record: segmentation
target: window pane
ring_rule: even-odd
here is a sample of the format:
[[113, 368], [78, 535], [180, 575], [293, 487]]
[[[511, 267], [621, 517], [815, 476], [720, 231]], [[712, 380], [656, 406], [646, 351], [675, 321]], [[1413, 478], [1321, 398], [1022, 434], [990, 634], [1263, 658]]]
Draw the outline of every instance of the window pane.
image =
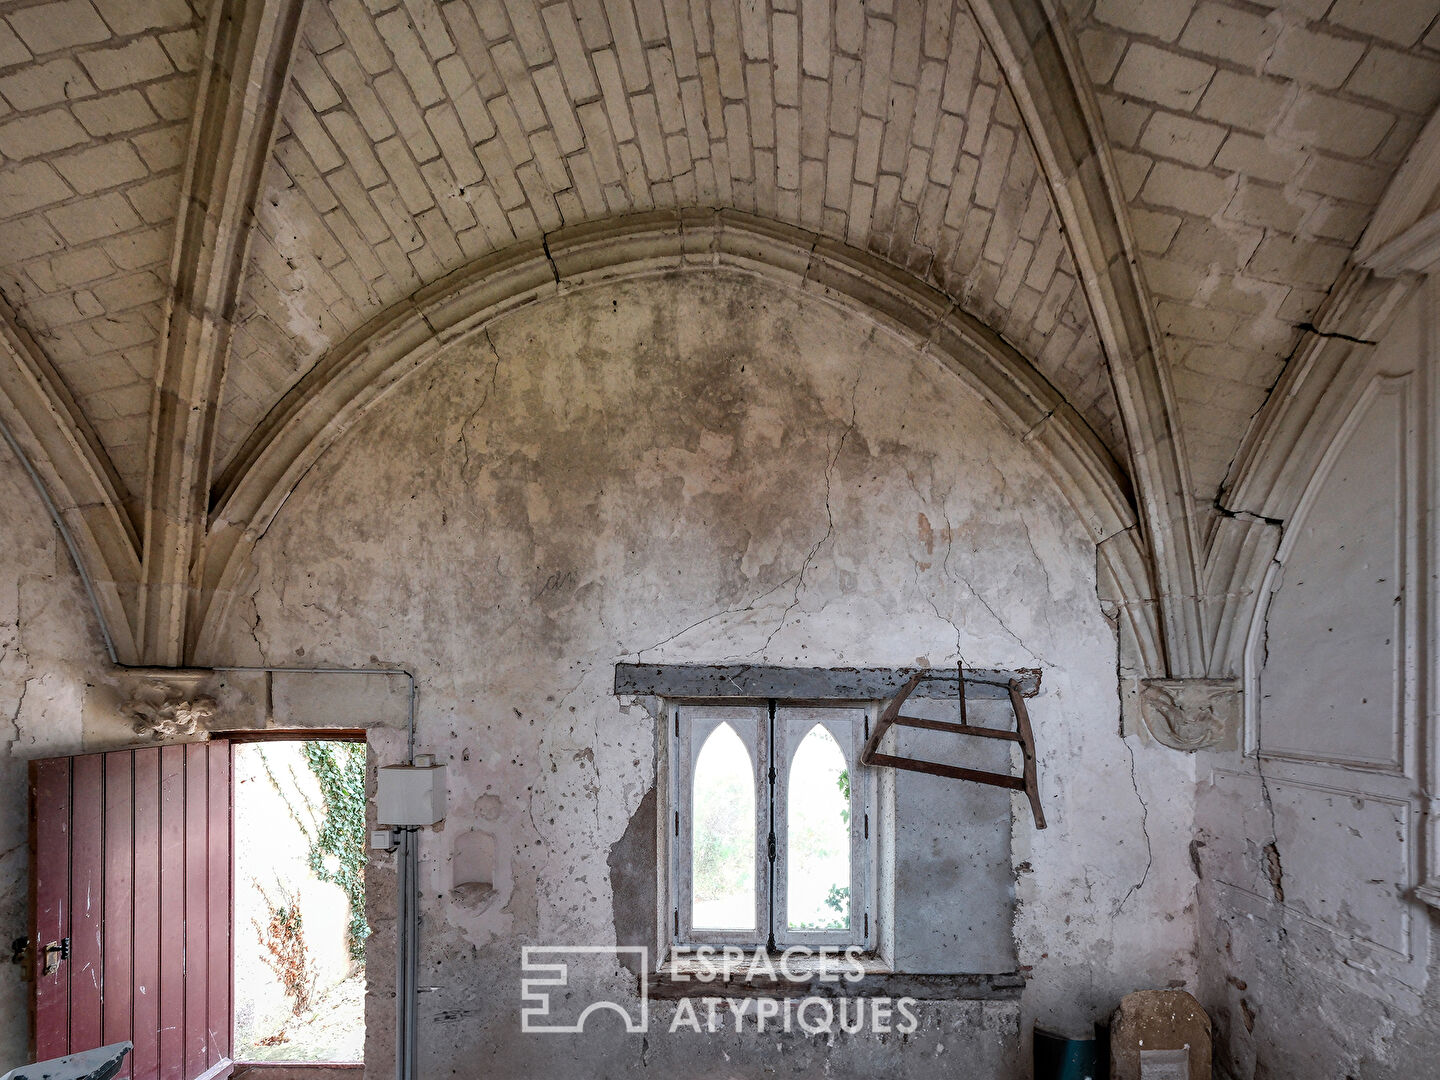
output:
[[817, 723], [804, 738], [791, 761], [788, 790], [787, 922], [791, 930], [848, 930], [850, 923], [850, 799], [849, 774], [842, 750], [830, 732]]
[[692, 928], [708, 930], [755, 930], [755, 799], [754, 768], [747, 749], [733, 727], [724, 722], [707, 737], [693, 769]]

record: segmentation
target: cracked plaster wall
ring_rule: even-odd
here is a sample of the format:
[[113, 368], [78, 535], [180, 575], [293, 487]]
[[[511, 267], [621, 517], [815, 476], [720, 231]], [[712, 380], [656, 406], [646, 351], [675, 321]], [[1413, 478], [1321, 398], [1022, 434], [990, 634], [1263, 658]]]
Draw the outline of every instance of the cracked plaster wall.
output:
[[[925, 1075], [957, 1056], [981, 1075], [1008, 1076], [1018, 1035], [1011, 1006], [932, 1002], [910, 1039], [712, 1037], [625, 1036], [611, 1029], [582, 1042], [520, 1034], [516, 992], [522, 943], [613, 943], [616, 923], [608, 860], [655, 781], [655, 722], [641, 706], [611, 696], [613, 663], [628, 659], [816, 665], [928, 663], [1043, 667], [1045, 691], [1032, 704], [1050, 830], [1036, 834], [1022, 810], [1013, 834], [1020, 963], [1031, 969], [1022, 1020], [1082, 1030], [1132, 988], [1192, 983], [1195, 973], [1193, 878], [1189, 856], [1193, 761], [1119, 732], [1115, 633], [1095, 594], [1095, 553], [1061, 492], [1024, 446], [959, 380], [854, 313], [732, 272], [710, 272], [598, 287], [513, 314], [455, 346], [398, 387], [311, 470], [255, 549], [252, 595], [222, 641], [223, 661], [276, 664], [406, 662], [419, 675], [419, 746], [449, 764], [450, 816], [422, 850], [421, 1073], [475, 1075], [477, 1064], [513, 1076], [611, 1076], [640, 1064], [681, 1070], [721, 1048], [735, 1077], [824, 1062], [830, 1075]], [[379, 981], [372, 987], [369, 1055], [377, 1077], [387, 1069], [394, 1001]], [[390, 864], [375, 863], [374, 948], [391, 956]], [[455, 888], [457, 858], [468, 876], [493, 857], [489, 887]], [[380, 761], [399, 759], [398, 734], [372, 734]]]
[[1433, 448], [1427, 450], [1426, 413], [1434, 418], [1433, 371], [1423, 360], [1432, 331], [1419, 298], [1397, 313], [1377, 348], [1359, 353], [1350, 413], [1295, 520], [1284, 523], [1269, 606], [1262, 610], [1251, 649], [1247, 743], [1262, 753], [1207, 755], [1198, 797], [1195, 860], [1200, 873], [1202, 1000], [1214, 1020], [1217, 1074], [1238, 1079], [1395, 1080], [1434, 1075], [1440, 1044], [1440, 942], [1434, 910], [1412, 894], [1421, 872], [1423, 756], [1427, 751], [1423, 669], [1435, 670], [1424, 628], [1424, 567], [1436, 506]]
[[79, 577], [34, 488], [8, 446], [0, 442], [0, 596], [0, 1072], [28, 1061], [30, 985], [23, 980], [24, 965], [12, 962], [12, 943], [28, 934], [28, 758], [73, 751], [83, 744], [87, 681], [104, 663], [103, 643]]

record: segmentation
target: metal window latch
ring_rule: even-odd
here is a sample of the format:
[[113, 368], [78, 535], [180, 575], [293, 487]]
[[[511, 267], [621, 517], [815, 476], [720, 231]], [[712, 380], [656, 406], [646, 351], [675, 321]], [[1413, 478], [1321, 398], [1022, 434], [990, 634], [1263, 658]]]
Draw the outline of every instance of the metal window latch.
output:
[[43, 958], [42, 975], [49, 976], [57, 972], [61, 962], [65, 961], [70, 959], [70, 938], [66, 937], [57, 942], [48, 943], [43, 948]]

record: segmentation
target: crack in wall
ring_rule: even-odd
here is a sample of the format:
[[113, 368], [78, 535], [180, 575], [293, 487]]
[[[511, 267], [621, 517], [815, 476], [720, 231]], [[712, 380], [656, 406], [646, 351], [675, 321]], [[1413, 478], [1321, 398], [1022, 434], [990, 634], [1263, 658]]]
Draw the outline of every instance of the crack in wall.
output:
[[818, 244], [820, 238], [818, 234], [812, 234], [812, 239], [806, 254], [806, 264], [805, 269], [801, 277], [802, 283], [810, 281], [810, 276], [814, 261], [815, 254]]
[[1129, 756], [1130, 776], [1133, 788], [1142, 811], [1141, 828], [1146, 843], [1147, 859], [1145, 868], [1139, 881], [1130, 887], [1116, 905], [1112, 913], [1112, 919], [1119, 916], [1133, 894], [1139, 891], [1146, 883], [1154, 861], [1153, 842], [1148, 830], [1148, 806], [1138, 787], [1137, 763], [1133, 745], [1124, 737], [1123, 730], [1120, 736]]
[[253, 623], [247, 620], [246, 625], [256, 646], [259, 659], [264, 662], [268, 655], [268, 651], [260, 636], [260, 629], [262, 621], [259, 605], [259, 596], [263, 588], [263, 583], [260, 579], [260, 575], [256, 566], [256, 585], [249, 598], [253, 616]]
[[20, 724], [20, 719], [28, 693], [28, 689], [32, 679], [29, 675], [22, 680], [18, 701], [10, 722], [14, 731], [14, 737], [11, 743], [12, 747], [19, 744], [22, 739], [22, 732]]
[[[955, 637], [955, 653], [957, 665], [961, 668], [970, 666], [965, 658], [962, 646], [963, 638], [960, 628], [952, 618], [942, 613], [931, 595], [926, 594], [925, 599], [934, 612], [938, 619], [948, 624], [953, 630]], [[918, 586], [919, 571], [917, 566], [915, 573]]]
[[1047, 666], [1054, 666], [1051, 662], [1032, 648], [1017, 634], [978, 590], [963, 574], [955, 573], [952, 579], [965, 586], [970, 593], [981, 605], [1005, 634], [1011, 638], [1025, 650], [1029, 655]]
[[[1271, 834], [1269, 842], [1261, 849], [1263, 862], [1260, 869], [1269, 882], [1279, 910], [1281, 923], [1280, 932], [1284, 936], [1284, 897], [1283, 870], [1278, 845], [1278, 820], [1268, 780], [1264, 770], [1262, 749], [1259, 745], [1257, 732], [1257, 744], [1255, 748], [1255, 768], [1261, 787], [1262, 799], [1269, 817]], [[1262, 673], [1269, 659], [1270, 621], [1275, 591], [1272, 587], [1270, 594], [1260, 599], [1265, 608], [1262, 620], [1260, 642], [1261, 652], [1260, 669]], [[1278, 557], [1271, 561], [1277, 571], [1283, 571], [1283, 564]]]
[[[765, 599], [784, 588], [798, 576], [798, 572], [786, 577], [775, 585], [753, 597], [744, 604], [723, 609], [702, 617], [663, 639], [634, 653], [635, 663], [640, 663], [643, 652], [658, 650], [675, 641], [691, 631], [705, 624], [728, 615], [752, 611]], [[727, 661], [736, 657], [726, 657]]]
[[549, 233], [542, 233], [541, 237], [542, 249], [545, 257], [550, 268], [555, 282], [559, 286], [561, 278], [550, 248], [549, 241], [550, 237]]
[[[937, 511], [945, 523], [946, 550], [939, 566], [941, 577], [953, 584], [962, 585], [986, 611], [1001, 630], [1018, 644], [1034, 659], [1048, 666], [1052, 666], [1048, 660], [1032, 648], [1016, 633], [978, 590], [968, 577], [950, 568], [956, 533], [946, 504], [954, 488], [953, 484], [939, 498], [938, 508], [934, 496], [935, 480], [932, 461], [931, 489], [932, 497], [928, 499], [922, 494], [912, 475], [908, 475], [910, 486], [925, 508]], [[957, 656], [962, 664], [966, 663], [960, 648], [961, 636], [958, 626], [952, 619], [941, 614], [932, 596], [922, 592], [937, 617], [949, 624], [957, 635]], [[1045, 580], [1047, 596], [1052, 594], [1052, 585], [1048, 569], [1038, 557], [1027, 525], [1022, 524], [1027, 543]], [[990, 464], [1000, 478], [1002, 489], [1005, 483], [1004, 473]], [[918, 566], [915, 575], [918, 587]]]
[[790, 601], [782, 612], [779, 621], [767, 636], [762, 645], [747, 655], [764, 655], [774, 639], [783, 629], [791, 612], [798, 606], [805, 582], [805, 577], [821, 547], [835, 535], [835, 528], [832, 503], [832, 482], [834, 469], [849, 437], [857, 428], [858, 405], [857, 400], [861, 375], [857, 374], [850, 392], [851, 415], [847, 426], [842, 433], [833, 453], [829, 457], [824, 472], [825, 494], [824, 502], [827, 520], [826, 531], [806, 555], [796, 576], [794, 592]]
[[1220, 516], [1228, 519], [1268, 525], [1283, 530], [1285, 526], [1285, 520], [1278, 518], [1273, 518], [1249, 511], [1241, 510], [1232, 510], [1221, 504], [1221, 494], [1217, 494], [1212, 504], [1212, 510]]
[[1021, 438], [1022, 442], [1027, 444], [1031, 442], [1041, 427], [1054, 417], [1056, 409], [1052, 408], [1044, 413], [1025, 433]]
[[[955, 579], [948, 568], [954, 547], [954, 527], [949, 515], [947, 503], [954, 488], [953, 483], [939, 498], [938, 508], [933, 498], [936, 482], [933, 457], [930, 461], [930, 488], [933, 496], [929, 500], [921, 493], [913, 475], [907, 471], [907, 478], [913, 491], [923, 506], [938, 511], [945, 524], [945, 551], [939, 567], [942, 579], [955, 583]], [[969, 665], [963, 650], [963, 633], [952, 617], [942, 613], [932, 593], [924, 589], [920, 580], [921, 566], [918, 561], [912, 560], [912, 574], [916, 587], [939, 620], [949, 625], [955, 636], [955, 656], [957, 665], [962, 668]]]
[[465, 455], [461, 467], [462, 479], [467, 475], [472, 455], [471, 448], [467, 432], [470, 426], [488, 403], [498, 384], [498, 374], [502, 360], [488, 326], [482, 329], [481, 334], [489, 348], [494, 359], [491, 367], [489, 384], [485, 389], [478, 404], [460, 425], [459, 436]]
[[[25, 609], [23, 590], [26, 576], [22, 574], [17, 578], [15, 588], [16, 599], [13, 646], [16, 657], [24, 665], [23, 670], [28, 671], [32, 668], [29, 655], [24, 643], [23, 617], [22, 613]], [[21, 716], [33, 676], [27, 674], [22, 677], [19, 696], [10, 723], [15, 733], [10, 745], [12, 749], [22, 741]], [[8, 647], [5, 655], [9, 656], [10, 651]]]
[[1294, 324], [1296, 330], [1324, 339], [1330, 339], [1370, 346], [1374, 346], [1380, 343], [1376, 340], [1366, 339], [1340, 332], [1319, 330], [1313, 323], [1307, 321]]
[[1035, 542], [1025, 515], [1021, 514], [1019, 518], [1020, 526], [1025, 535], [1026, 545], [1036, 557], [1035, 562], [1045, 581], [1045, 591], [1047, 599], [1053, 597], [1053, 583], [1048, 569], [1045, 564], [1044, 560], [1040, 558]]
[[[961, 309], [961, 299], [945, 295], [947, 305], [943, 313], [936, 317], [928, 329], [926, 339], [919, 352], [922, 357], [930, 357], [942, 331], [955, 312]], [[969, 303], [968, 286], [964, 301]]]
[[1278, 820], [1268, 779], [1264, 771], [1261, 755], [1257, 747], [1255, 761], [1256, 773], [1260, 782], [1262, 799], [1270, 820], [1271, 838], [1261, 849], [1262, 857], [1261, 871], [1270, 884], [1272, 893], [1280, 911], [1282, 923], [1284, 915], [1284, 898], [1283, 869], [1278, 844]]

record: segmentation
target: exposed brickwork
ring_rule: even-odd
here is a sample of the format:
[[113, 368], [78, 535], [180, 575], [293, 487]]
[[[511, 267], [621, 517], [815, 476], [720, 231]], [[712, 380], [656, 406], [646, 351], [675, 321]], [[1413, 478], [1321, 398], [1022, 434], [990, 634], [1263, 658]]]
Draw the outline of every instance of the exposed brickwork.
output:
[[682, 205], [725, 206], [781, 219], [877, 251], [945, 289], [1039, 364], [1119, 454], [1115, 407], [1088, 311], [1018, 113], [966, 7], [951, 0], [897, 0], [893, 3], [642, 0], [483, 0], [437, 4], [432, 0], [336, 0], [311, 10], [267, 184], [227, 384], [219, 442], [221, 460], [323, 351], [381, 309], [476, 256], [564, 225], [634, 210]]
[[[874, 251], [939, 285], [1038, 363], [1119, 455], [1125, 455], [1109, 384], [1068, 251], [1015, 106], [962, 0], [334, 0], [312, 4], [267, 177], [221, 412], [217, 467], [317, 357], [375, 313], [472, 258], [565, 225], [656, 206], [725, 206], [776, 217]], [[1249, 421], [1321, 301], [1440, 92], [1440, 0], [1066, 0], [1087, 71], [1095, 85], [1155, 310], [1167, 336], [1198, 500], [1212, 499]], [[199, 47], [196, 0], [33, 0], [0, 4], [0, 289], [73, 390], [133, 494], [142, 489], [148, 412]]]
[[60, 0], [54, 3], [6, 4], [0, 11], [0, 242], [0, 291], [58, 368], [90, 420], [131, 492], [142, 492], [157, 338], [161, 331], [179, 189], [199, 55], [205, 0]]
[[1365, 226], [1387, 183], [1440, 96], [1440, 0], [1264, 2], [1165, 0], [1077, 0], [1069, 5], [1086, 66], [1096, 87], [1142, 254], [1143, 271], [1170, 342], [1174, 381], [1198, 501], [1212, 501], [1253, 414], [1259, 409], [1300, 335], [1296, 325], [1310, 321]]

